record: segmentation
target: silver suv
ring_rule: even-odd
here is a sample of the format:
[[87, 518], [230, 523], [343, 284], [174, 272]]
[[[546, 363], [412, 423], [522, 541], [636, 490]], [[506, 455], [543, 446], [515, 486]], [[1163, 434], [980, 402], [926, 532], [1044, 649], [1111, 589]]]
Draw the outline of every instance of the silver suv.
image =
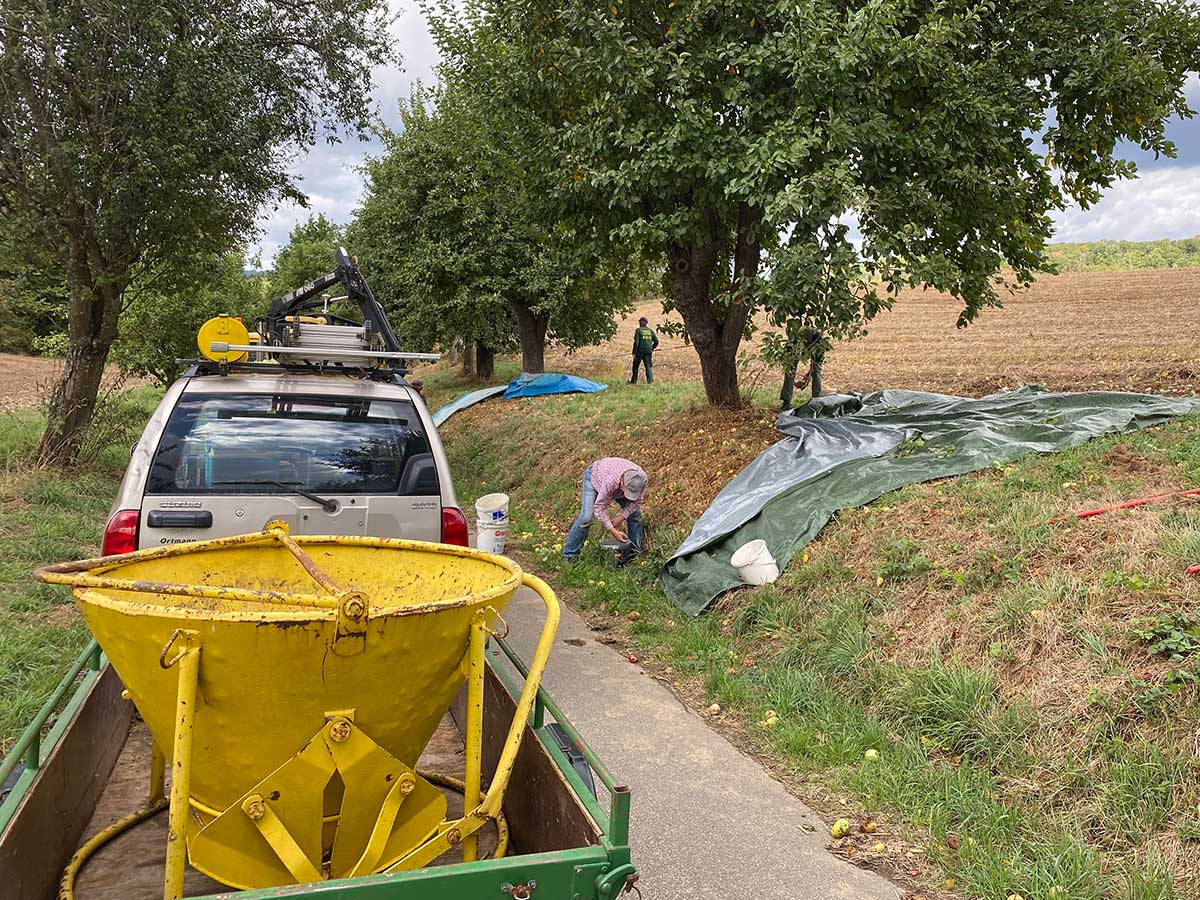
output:
[[[422, 398], [396, 371], [378, 367], [383, 358], [420, 355], [372, 350], [375, 344], [358, 342], [348, 351], [341, 336], [358, 328], [351, 323], [312, 326], [298, 314], [330, 283], [344, 282], [369, 315], [366, 332], [386, 336], [385, 349], [394, 350], [394, 336], [353, 264], [341, 251], [338, 271], [274, 302], [253, 346], [208, 341], [202, 328], [199, 348], [205, 356], [167, 391], [134, 450], [103, 536], [104, 555], [261, 530], [271, 521], [283, 520], [294, 534], [368, 535], [468, 545], [467, 523], [455, 497], [446, 456]], [[221, 332], [248, 333], [239, 322], [211, 320]]]

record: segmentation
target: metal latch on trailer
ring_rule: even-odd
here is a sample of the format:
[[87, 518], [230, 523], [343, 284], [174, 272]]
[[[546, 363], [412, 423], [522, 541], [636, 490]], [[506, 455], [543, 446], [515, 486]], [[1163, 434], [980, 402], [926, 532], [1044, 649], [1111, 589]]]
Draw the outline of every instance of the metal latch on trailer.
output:
[[608, 863], [575, 866], [572, 890], [572, 900], [613, 900], [617, 897], [630, 891], [636, 891], [638, 876], [636, 868], [630, 863], [614, 866]]

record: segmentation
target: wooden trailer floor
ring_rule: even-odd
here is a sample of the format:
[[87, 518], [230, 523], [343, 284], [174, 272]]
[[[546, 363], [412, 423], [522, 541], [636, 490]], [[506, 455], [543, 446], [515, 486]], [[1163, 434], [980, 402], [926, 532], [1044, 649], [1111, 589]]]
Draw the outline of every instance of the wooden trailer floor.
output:
[[[75, 900], [157, 900], [161, 898], [168, 816], [165, 811], [118, 836], [93, 855], [76, 879]], [[143, 806], [148, 788], [151, 745], [150, 733], [139, 719], [135, 721], [130, 730], [126, 743], [81, 840], [81, 844], [114, 821]], [[451, 718], [447, 714], [418, 762], [421, 768], [460, 779], [464, 777], [464, 743]], [[193, 897], [228, 891], [227, 887], [188, 866], [185, 879], [185, 896]], [[481, 858], [490, 856], [496, 844], [496, 829], [490, 825], [480, 833], [479, 850]], [[442, 787], [449, 804], [448, 817], [462, 815], [462, 795]], [[461, 848], [453, 848], [433, 865], [445, 865], [461, 861]]]

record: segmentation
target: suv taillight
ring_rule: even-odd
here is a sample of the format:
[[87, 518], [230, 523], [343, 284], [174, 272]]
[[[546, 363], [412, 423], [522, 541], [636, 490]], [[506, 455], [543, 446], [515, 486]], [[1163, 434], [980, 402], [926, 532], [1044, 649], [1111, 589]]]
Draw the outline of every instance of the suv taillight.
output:
[[461, 510], [455, 507], [443, 507], [442, 512], [441, 538], [443, 543], [468, 547], [469, 543], [468, 527], [466, 518]]
[[134, 552], [137, 548], [137, 542], [140, 512], [136, 510], [126, 509], [117, 511], [109, 520], [104, 531], [102, 543], [102, 555], [106, 556]]

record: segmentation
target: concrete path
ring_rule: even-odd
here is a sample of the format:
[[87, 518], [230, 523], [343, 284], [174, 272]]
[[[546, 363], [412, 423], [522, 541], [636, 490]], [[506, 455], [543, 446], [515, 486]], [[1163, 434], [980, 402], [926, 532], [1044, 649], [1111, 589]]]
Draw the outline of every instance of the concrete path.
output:
[[[646, 900], [892, 900], [901, 895], [892, 883], [839, 859], [826, 850], [827, 831], [819, 817], [770, 776], [755, 760], [735, 748], [664, 687], [610, 647], [598, 642], [582, 618], [566, 606], [544, 684], [617, 778], [632, 788], [631, 841], [634, 861], [641, 873], [639, 887]], [[543, 620], [543, 605], [531, 591], [522, 589], [504, 614], [511, 627], [511, 644], [528, 660]]]

